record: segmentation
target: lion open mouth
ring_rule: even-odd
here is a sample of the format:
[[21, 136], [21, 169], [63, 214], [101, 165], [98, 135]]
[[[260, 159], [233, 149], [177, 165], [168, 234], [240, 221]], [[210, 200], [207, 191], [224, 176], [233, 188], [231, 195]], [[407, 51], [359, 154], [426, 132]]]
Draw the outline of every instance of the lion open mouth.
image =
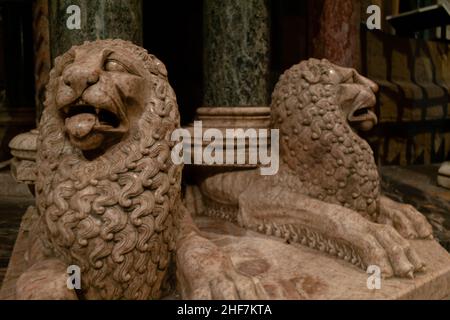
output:
[[349, 113], [348, 118], [349, 123], [358, 130], [367, 131], [371, 129], [376, 125], [378, 120], [376, 115], [373, 110], [376, 102], [375, 98], [372, 94], [369, 98], [356, 104], [356, 107]]
[[81, 139], [87, 136], [94, 131], [107, 132], [123, 132], [124, 130], [121, 119], [119, 117], [115, 112], [102, 107], [98, 107], [84, 103], [83, 101], [79, 101], [76, 103], [62, 108], [63, 116], [68, 133], [75, 138]]
[[114, 106], [95, 105], [87, 102], [79, 98], [75, 103], [59, 108], [61, 115], [64, 122], [64, 126], [72, 144], [84, 151], [91, 150], [105, 150], [115, 141], [128, 131], [128, 121], [125, 115], [121, 115]]

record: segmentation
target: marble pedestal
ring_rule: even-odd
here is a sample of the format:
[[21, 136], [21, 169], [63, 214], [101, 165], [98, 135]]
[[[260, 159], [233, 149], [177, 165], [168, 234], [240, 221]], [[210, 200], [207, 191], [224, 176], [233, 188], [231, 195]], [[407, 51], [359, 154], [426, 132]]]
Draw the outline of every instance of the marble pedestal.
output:
[[397, 278], [381, 279], [381, 288], [373, 290], [367, 289], [367, 280], [370, 275], [360, 269], [340, 260], [303, 246], [287, 244], [282, 240], [242, 229], [229, 223], [203, 217], [195, 219], [201, 230], [223, 250], [230, 255], [234, 265], [239, 271], [248, 276], [257, 277], [268, 292], [270, 299], [310, 299], [314, 300], [357, 299], [371, 300], [376, 299], [447, 299], [450, 295], [450, 254], [434, 240], [415, 240], [410, 242], [427, 266], [426, 272], [417, 274], [414, 279]]
[[[434, 240], [415, 240], [410, 242], [427, 266], [426, 272], [417, 274], [414, 279], [397, 278], [381, 279], [381, 288], [372, 290], [367, 288], [367, 281], [369, 274], [343, 261], [302, 246], [286, 243], [280, 239], [263, 235], [237, 227], [233, 224], [210, 218], [201, 217], [195, 219], [202, 232], [226, 253], [230, 255], [235, 268], [245, 275], [258, 278], [267, 292], [270, 299], [308, 300], [364, 300], [387, 299], [391, 300], [416, 299], [448, 299], [450, 295], [450, 254]], [[0, 300], [15, 298], [15, 284], [19, 276], [27, 267], [24, 259], [27, 246], [28, 234], [27, 222], [30, 218], [29, 211], [24, 217], [15, 246], [0, 293]], [[176, 299], [180, 297], [175, 293], [169, 299]]]

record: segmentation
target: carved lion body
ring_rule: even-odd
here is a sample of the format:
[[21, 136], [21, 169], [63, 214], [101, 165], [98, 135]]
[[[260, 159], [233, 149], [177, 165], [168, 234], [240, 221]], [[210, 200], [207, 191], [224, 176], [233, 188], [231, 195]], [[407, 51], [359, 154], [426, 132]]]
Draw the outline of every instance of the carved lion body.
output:
[[179, 206], [181, 167], [173, 164], [170, 157], [170, 135], [180, 122], [175, 95], [167, 80], [167, 72], [161, 62], [141, 48], [122, 40], [91, 41], [75, 47], [56, 59], [47, 90], [46, 108], [41, 119], [37, 162], [38, 170], [36, 193], [39, 219], [36, 232], [43, 245], [44, 259], [55, 258], [63, 262], [63, 266], [75, 265], [81, 268], [81, 290], [77, 292], [87, 299], [140, 299], [159, 298], [168, 286], [169, 269], [172, 264], [181, 215]]
[[[47, 90], [46, 108], [41, 119], [37, 161], [38, 175], [36, 184], [37, 218], [30, 231], [29, 267], [17, 281], [17, 298], [149, 299], [162, 297], [168, 288], [176, 255], [178, 287], [183, 298], [251, 299], [268, 297], [258, 279], [247, 277], [236, 271], [230, 258], [198, 230], [180, 201], [181, 167], [172, 163], [170, 135], [180, 123], [175, 95], [168, 82], [164, 65], [143, 49], [121, 40], [104, 40], [84, 44], [73, 48], [56, 60]], [[370, 147], [353, 129], [369, 129], [377, 121], [370, 109], [374, 104], [376, 85], [351, 70], [337, 67], [324, 60], [311, 59], [288, 70], [281, 78], [273, 94], [272, 111], [272, 127], [280, 129], [280, 169], [277, 175], [263, 177], [253, 170], [222, 173], [205, 179], [200, 185], [207, 215], [217, 215], [263, 233], [285, 238], [287, 242], [297, 242], [344, 259], [363, 268], [377, 264], [385, 275], [411, 276], [425, 267], [405, 238], [431, 238], [431, 228], [423, 216], [410, 206], [396, 203], [380, 195], [378, 175]], [[67, 268], [70, 264], [81, 268], [81, 288], [76, 295], [66, 287]]]
[[272, 95], [271, 116], [271, 127], [280, 129], [280, 170], [275, 176], [259, 176], [257, 169], [217, 174], [202, 180], [200, 188], [205, 205], [204, 214], [238, 222], [241, 226], [286, 239], [287, 242], [296, 242], [341, 258], [364, 269], [369, 265], [378, 265], [386, 276], [413, 276], [414, 272], [423, 270], [423, 264], [405, 238], [430, 238], [432, 230], [424, 217], [411, 206], [397, 203], [380, 195], [380, 181], [372, 151], [368, 143], [357, 134], [357, 130], [369, 130], [378, 121], [372, 110], [376, 101], [374, 94], [378, 88], [376, 84], [360, 75], [354, 70], [336, 66], [325, 60], [310, 59], [292, 67], [281, 76]]

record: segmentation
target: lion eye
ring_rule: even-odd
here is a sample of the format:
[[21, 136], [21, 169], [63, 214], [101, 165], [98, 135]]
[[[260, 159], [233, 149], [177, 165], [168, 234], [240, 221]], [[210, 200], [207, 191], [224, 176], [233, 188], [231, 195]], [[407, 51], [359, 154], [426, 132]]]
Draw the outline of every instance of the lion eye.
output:
[[349, 72], [343, 77], [342, 81], [343, 83], [350, 84], [354, 83], [353, 72]]
[[119, 62], [115, 60], [107, 60], [104, 67], [106, 71], [125, 72], [127, 72], [127, 70], [124, 65]]

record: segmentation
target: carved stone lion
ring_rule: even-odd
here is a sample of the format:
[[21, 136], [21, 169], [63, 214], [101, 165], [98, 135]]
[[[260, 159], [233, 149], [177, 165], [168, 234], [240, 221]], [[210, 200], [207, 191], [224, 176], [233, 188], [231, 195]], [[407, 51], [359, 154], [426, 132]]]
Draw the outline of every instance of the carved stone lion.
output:
[[424, 270], [424, 265], [406, 239], [419, 238], [432, 238], [432, 229], [424, 217], [411, 206], [394, 202], [380, 194], [380, 180], [372, 151], [367, 142], [358, 135], [358, 130], [370, 130], [377, 122], [377, 117], [372, 110], [376, 102], [375, 93], [378, 89], [376, 84], [360, 75], [353, 69], [338, 67], [325, 60], [309, 59], [289, 69], [282, 75], [273, 92], [271, 110], [271, 127], [280, 129], [280, 170], [275, 176], [259, 176], [259, 170], [247, 170], [216, 174], [205, 179], [199, 184], [205, 206], [204, 214], [224, 218], [238, 223], [246, 228], [283, 238], [288, 242], [296, 242], [343, 259], [364, 269], [371, 265], [378, 265], [385, 276], [413, 277], [414, 273]]
[[[180, 206], [181, 166], [172, 164], [170, 153], [173, 144], [170, 140], [171, 133], [179, 124], [179, 114], [175, 95], [168, 82], [166, 69], [158, 59], [132, 43], [120, 40], [103, 40], [72, 47], [69, 51], [56, 59], [47, 88], [46, 106], [41, 120], [37, 162], [38, 174], [36, 188], [37, 218], [30, 233], [38, 239], [31, 239], [28, 260], [30, 267], [17, 281], [17, 298], [30, 298], [145, 299], [160, 298], [168, 291], [174, 263], [174, 257], [182, 210]], [[66, 288], [67, 268], [70, 264], [81, 268], [81, 289], [77, 291], [77, 296]]]

